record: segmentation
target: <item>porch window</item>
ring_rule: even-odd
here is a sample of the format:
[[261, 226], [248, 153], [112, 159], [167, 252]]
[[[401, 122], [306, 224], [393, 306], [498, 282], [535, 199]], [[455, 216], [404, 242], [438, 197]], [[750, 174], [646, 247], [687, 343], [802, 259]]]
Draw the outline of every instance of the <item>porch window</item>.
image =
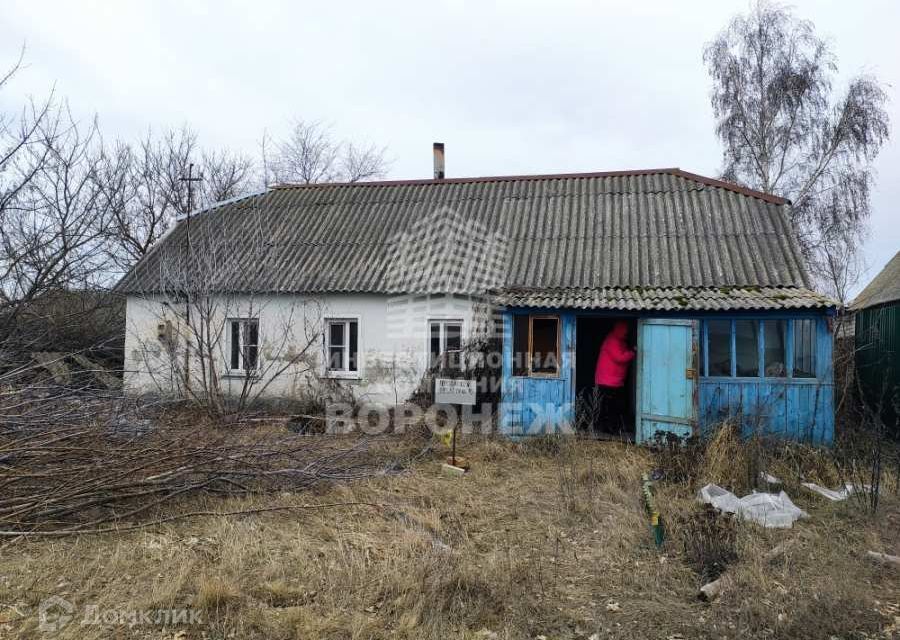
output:
[[759, 330], [758, 321], [748, 320], [736, 320], [735, 328], [736, 375], [740, 377], [755, 377], [759, 375]]
[[431, 369], [438, 366], [455, 370], [462, 370], [462, 322], [458, 320], [430, 320], [429, 325], [429, 365]]
[[513, 330], [513, 376], [558, 376], [560, 371], [560, 321], [559, 316], [539, 315], [515, 316]]
[[712, 377], [733, 377], [798, 378], [815, 378], [816, 319], [807, 318], [792, 319], [724, 319], [705, 320], [700, 340], [701, 368], [705, 365], [705, 375]]
[[731, 376], [731, 320], [708, 320], [707, 324], [708, 344], [706, 351], [708, 355], [708, 376]]
[[793, 344], [794, 348], [793, 371], [793, 378], [815, 378], [815, 321], [808, 319], [802, 319], [793, 321]]
[[763, 320], [764, 355], [764, 377], [787, 377], [786, 359], [787, 349], [787, 320]]
[[258, 318], [245, 318], [229, 320], [229, 370], [237, 372], [246, 372], [256, 370], [258, 363], [259, 331]]
[[331, 318], [326, 320], [325, 342], [326, 364], [326, 371], [330, 373], [337, 373], [352, 374], [358, 372], [358, 320], [352, 319]]

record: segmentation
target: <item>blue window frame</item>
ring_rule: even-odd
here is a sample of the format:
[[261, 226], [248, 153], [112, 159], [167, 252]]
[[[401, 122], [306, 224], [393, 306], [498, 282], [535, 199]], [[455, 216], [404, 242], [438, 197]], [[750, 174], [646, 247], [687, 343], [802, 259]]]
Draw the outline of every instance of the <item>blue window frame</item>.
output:
[[702, 321], [700, 336], [700, 366], [703, 377], [800, 379], [811, 379], [816, 377], [816, 318], [777, 318], [757, 319], [741, 318], [725, 319], [717, 318]]

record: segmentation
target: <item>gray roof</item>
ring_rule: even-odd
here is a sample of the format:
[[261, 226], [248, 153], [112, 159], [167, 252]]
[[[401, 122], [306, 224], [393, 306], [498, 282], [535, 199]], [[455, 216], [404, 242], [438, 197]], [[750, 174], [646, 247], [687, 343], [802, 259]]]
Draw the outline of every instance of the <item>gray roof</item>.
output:
[[863, 290], [851, 304], [851, 309], [861, 309], [900, 300], [900, 251], [888, 263], [883, 269]]
[[[208, 290], [289, 293], [364, 292], [399, 293], [478, 293], [510, 287], [532, 289], [654, 287], [809, 287], [803, 261], [785, 210], [790, 204], [782, 199], [676, 169], [600, 173], [286, 186], [212, 208], [192, 217], [189, 227], [193, 252], [188, 273], [205, 272]], [[188, 224], [183, 220], [119, 283], [118, 289], [129, 294], [170, 289], [184, 257]]]
[[494, 298], [497, 303], [506, 306], [540, 308], [562, 308], [631, 311], [709, 311], [732, 310], [782, 310], [815, 309], [832, 307], [836, 304], [827, 297], [800, 287], [753, 287], [637, 288], [565, 289], [550, 289], [532, 290], [510, 289], [498, 293]]

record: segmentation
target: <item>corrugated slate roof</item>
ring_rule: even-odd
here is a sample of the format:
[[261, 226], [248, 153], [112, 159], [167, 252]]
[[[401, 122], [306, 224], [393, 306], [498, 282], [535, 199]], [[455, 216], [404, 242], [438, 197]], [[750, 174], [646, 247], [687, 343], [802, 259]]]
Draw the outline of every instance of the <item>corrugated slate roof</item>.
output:
[[[283, 293], [367, 292], [396, 293], [442, 292], [475, 293], [507, 287], [527, 288], [718, 287], [808, 287], [800, 252], [785, 213], [786, 200], [674, 169], [604, 173], [310, 185], [281, 187], [196, 214], [190, 221], [190, 240], [214, 281], [207, 284], [214, 290]], [[182, 221], [118, 284], [120, 292], [151, 292], [171, 288], [171, 276], [185, 255], [187, 223]]]
[[851, 309], [861, 309], [900, 300], [900, 251], [888, 263], [884, 268], [863, 290], [851, 304]]
[[524, 290], [520, 289], [509, 289], [498, 292], [493, 298], [496, 303], [504, 306], [542, 308], [563, 308], [629, 311], [708, 311], [731, 310], [786, 310], [813, 309], [834, 307], [836, 303], [825, 296], [801, 287], [772, 287], [624, 288], [614, 288]]

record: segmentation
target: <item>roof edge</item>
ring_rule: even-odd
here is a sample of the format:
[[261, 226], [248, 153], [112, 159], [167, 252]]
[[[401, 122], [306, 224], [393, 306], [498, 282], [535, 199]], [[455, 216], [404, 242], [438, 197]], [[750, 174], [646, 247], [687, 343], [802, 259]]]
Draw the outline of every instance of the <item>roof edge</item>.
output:
[[706, 186], [725, 189], [747, 196], [757, 198], [776, 205], [790, 204], [789, 200], [775, 195], [752, 189], [719, 179], [711, 178], [683, 170], [676, 167], [649, 169], [635, 169], [612, 171], [585, 172], [547, 174], [530, 174], [430, 179], [410, 179], [346, 182], [313, 183], [309, 184], [295, 183], [284, 183], [273, 185], [271, 190], [304, 189], [311, 188], [360, 186], [375, 187], [410, 186], [423, 186], [443, 184], [459, 184], [543, 180], [642, 176], [668, 174], [697, 182]]
[[790, 205], [791, 201], [785, 198], [761, 191], [742, 186], [737, 184], [719, 179], [711, 178], [677, 168], [673, 170], [673, 174], [681, 177], [699, 182], [708, 186], [727, 189], [744, 195], [757, 198], [776, 205]]

